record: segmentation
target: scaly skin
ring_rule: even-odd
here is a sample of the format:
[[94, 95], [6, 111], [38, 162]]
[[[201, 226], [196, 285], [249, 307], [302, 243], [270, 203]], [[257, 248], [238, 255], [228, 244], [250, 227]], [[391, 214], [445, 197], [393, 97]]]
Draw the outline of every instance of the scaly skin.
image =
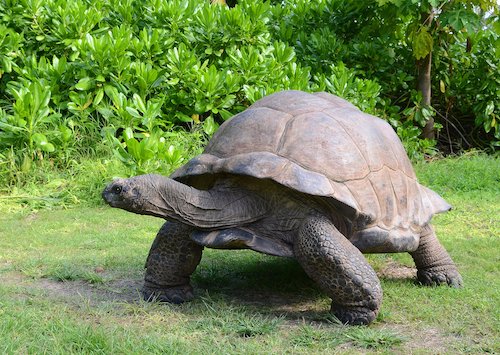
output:
[[173, 222], [166, 222], [159, 231], [156, 238], [153, 243], [148, 257], [146, 263], [145, 283], [141, 291], [145, 300], [150, 301], [154, 300], [162, 302], [168, 302], [177, 304], [192, 300], [194, 296], [190, 282], [190, 276], [195, 270], [201, 259], [202, 251], [202, 247], [192, 241], [189, 236], [193, 229], [192, 227], [182, 224]]
[[431, 225], [426, 225], [420, 238], [419, 246], [416, 251], [410, 253], [417, 267], [417, 278], [420, 283], [427, 286], [434, 286], [442, 284], [447, 284], [453, 287], [462, 287], [462, 278], [450, 256], [438, 240]]
[[382, 299], [382, 291], [379, 280], [375, 272], [357, 248], [348, 241], [346, 237], [339, 232], [332, 222], [323, 217], [309, 217], [303, 224], [298, 234], [294, 247], [295, 256], [306, 272], [332, 299], [331, 311], [341, 322], [351, 324], [368, 324], [376, 318]]

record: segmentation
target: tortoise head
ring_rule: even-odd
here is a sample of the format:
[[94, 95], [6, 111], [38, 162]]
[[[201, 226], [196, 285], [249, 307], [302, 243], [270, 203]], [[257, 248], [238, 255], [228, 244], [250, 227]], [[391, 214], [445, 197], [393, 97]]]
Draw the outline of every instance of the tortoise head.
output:
[[153, 176], [149, 175], [142, 175], [126, 179], [116, 179], [106, 186], [102, 193], [103, 198], [111, 207], [123, 209], [135, 213], [141, 213], [145, 203], [152, 191], [155, 191], [155, 180]]
[[189, 204], [185, 203], [187, 197], [197, 192], [189, 187], [164, 176], [153, 174], [135, 176], [127, 179], [117, 179], [113, 181], [103, 190], [102, 195], [103, 199], [112, 207], [121, 209], [138, 214], [147, 215], [151, 215], [163, 218], [173, 218], [179, 220], [184, 220], [179, 216], [179, 212], [183, 215], [190, 215], [191, 211], [182, 211]]

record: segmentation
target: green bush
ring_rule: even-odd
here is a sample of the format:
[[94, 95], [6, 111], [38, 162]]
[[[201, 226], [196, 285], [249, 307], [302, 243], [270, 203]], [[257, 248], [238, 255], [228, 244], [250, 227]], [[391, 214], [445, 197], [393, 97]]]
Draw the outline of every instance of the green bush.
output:
[[198, 127], [195, 131], [211, 135], [220, 123], [265, 94], [288, 88], [309, 89], [309, 71], [296, 65], [294, 50], [283, 43], [272, 41], [268, 27], [270, 5], [266, 3], [242, 2], [232, 9], [222, 6], [214, 6], [205, 1], [148, 1], [144, 2], [83, 0], [72, 2], [58, 0], [24, 1], [24, 11], [18, 3], [2, 0], [0, 5], [3, 15], [0, 19], [2, 39], [2, 72], [11, 74], [0, 78], [0, 85], [5, 88], [0, 97], [4, 104], [0, 119], [1, 149], [13, 149], [19, 161], [27, 157], [32, 160], [51, 159], [62, 165], [70, 159], [72, 154], [99, 154], [100, 147], [111, 144], [124, 162], [134, 165], [133, 172], [143, 172], [149, 161], [174, 163], [180, 160], [163, 152], [165, 139], [170, 138], [181, 127]]
[[[273, 11], [274, 37], [295, 48], [299, 64], [310, 67], [313, 76], [331, 75], [330, 67], [332, 63], [343, 62], [347, 68], [354, 69], [358, 78], [371, 80], [380, 85], [379, 105], [384, 116], [404, 135], [399, 135], [407, 139], [411, 134], [410, 156], [419, 155], [428, 149], [418, 150], [434, 143], [420, 141], [421, 126], [432, 116], [438, 123], [437, 130], [443, 128], [448, 145], [456, 142], [460, 148], [478, 147], [483, 148], [498, 147], [500, 140], [498, 111], [500, 58], [499, 54], [500, 30], [498, 11], [490, 10], [486, 13], [481, 11], [492, 6], [493, 2], [455, 1], [356, 1], [321, 0], [313, 4], [304, 0], [288, 0], [281, 6], [274, 6]], [[415, 23], [430, 5], [440, 9], [434, 15], [443, 15], [438, 25], [440, 29], [435, 37], [431, 79], [432, 83], [432, 109], [422, 106], [415, 90], [418, 73], [418, 64], [415, 59], [412, 33], [416, 33]], [[476, 5], [473, 11], [466, 7], [472, 3]], [[417, 6], [421, 11], [411, 11]]]
[[[461, 41], [441, 50], [437, 64], [439, 83], [435, 89], [440, 95], [437, 106], [444, 108], [446, 119], [456, 126], [466, 125], [474, 127], [474, 131], [478, 132], [473, 138], [480, 140], [468, 142], [470, 145], [500, 147], [500, 118], [499, 114], [500, 104], [500, 24], [497, 20], [498, 33], [491, 31], [479, 31], [470, 37], [460, 36]], [[465, 55], [467, 42], [471, 43], [470, 51]], [[457, 116], [466, 118], [466, 120], [458, 120]], [[496, 44], [497, 50], [493, 50]]]
[[[108, 151], [102, 146], [110, 146], [134, 174], [150, 169], [166, 171], [172, 168], [161, 167], [162, 162], [175, 167], [192, 152], [171, 139], [179, 140], [178, 126], [202, 126], [193, 135], [193, 139], [204, 140], [200, 132], [211, 135], [220, 123], [248, 105], [246, 73], [266, 89], [278, 78], [277, 85], [281, 85], [288, 73], [287, 62], [280, 63], [279, 70], [268, 80], [262, 80], [262, 67], [277, 67], [281, 59], [272, 54], [285, 46], [272, 43], [266, 25], [269, 5], [249, 2], [231, 10], [202, 1], [149, 1], [142, 3], [131, 1], [68, 1], [54, 0], [17, 2], [2, 0], [0, 4], [0, 99], [0, 150], [2, 154], [2, 167], [27, 172], [34, 166], [31, 162], [47, 159], [64, 166], [78, 154], [97, 156]], [[236, 47], [247, 48], [260, 58], [261, 67], [245, 72]], [[12, 178], [15, 174], [3, 174]]]
[[[420, 140], [421, 125], [434, 111], [417, 105], [418, 99], [411, 87], [415, 74], [408, 64], [412, 54], [405, 42], [400, 19], [388, 20], [377, 3], [324, 0], [312, 4], [304, 0], [291, 0], [284, 2], [261, 2], [241, 0], [233, 7], [216, 5], [204, 0], [147, 0], [142, 2], [131, 0], [0, 0], [0, 176], [5, 183], [4, 191], [29, 182], [28, 176], [49, 165], [57, 169], [75, 169], [75, 162], [91, 159], [116, 159], [124, 164], [123, 174], [135, 174], [154, 171], [166, 174], [197, 153], [222, 122], [262, 97], [280, 90], [295, 89], [310, 91], [326, 90], [348, 99], [365, 111], [387, 119], [395, 128], [412, 158], [435, 153], [435, 141]], [[471, 74], [446, 79], [446, 100], [454, 100], [463, 112], [474, 112], [477, 124], [498, 135], [498, 65], [490, 46], [497, 39], [491, 34], [475, 37], [477, 45], [469, 66], [461, 65]], [[495, 64], [487, 71], [481, 69], [490, 62]], [[453, 46], [448, 53], [459, 52], [458, 46]], [[481, 78], [481, 91], [476, 78]], [[385, 28], [376, 23], [383, 20]], [[437, 72], [444, 73], [444, 65]]]

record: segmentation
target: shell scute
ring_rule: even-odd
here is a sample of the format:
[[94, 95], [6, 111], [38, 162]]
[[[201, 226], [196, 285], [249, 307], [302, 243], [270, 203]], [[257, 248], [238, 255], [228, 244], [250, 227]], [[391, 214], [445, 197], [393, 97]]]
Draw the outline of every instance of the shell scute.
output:
[[[266, 107], [258, 108], [244, 111], [231, 119], [231, 124], [221, 126], [204, 150], [211, 154], [223, 158], [231, 156], [235, 153], [240, 154], [251, 153], [256, 151], [256, 146], [261, 151], [275, 152], [286, 125], [291, 116], [290, 114], [276, 111]], [[264, 126], [267, 134], [250, 134], [246, 132], [259, 132], [263, 130]]]
[[360, 178], [370, 171], [361, 151], [357, 148], [348, 132], [333, 121], [331, 117], [320, 111], [295, 116], [289, 123], [283, 136], [277, 154], [293, 161], [310, 171], [320, 171], [325, 175], [337, 181], [342, 181]]

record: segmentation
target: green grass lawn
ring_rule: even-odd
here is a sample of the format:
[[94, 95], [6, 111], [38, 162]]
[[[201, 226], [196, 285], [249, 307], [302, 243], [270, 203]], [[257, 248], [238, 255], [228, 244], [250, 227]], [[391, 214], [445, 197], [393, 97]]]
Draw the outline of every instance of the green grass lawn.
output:
[[295, 261], [267, 256], [249, 251], [205, 250], [202, 261], [193, 277], [196, 300], [179, 306], [150, 304], [141, 301], [137, 290], [141, 285], [145, 258], [156, 232], [162, 223], [160, 219], [135, 215], [103, 207], [83, 207], [2, 214], [0, 218], [0, 353], [166, 353], [170, 354], [255, 353], [414, 353], [500, 352], [499, 336], [500, 332], [500, 160], [482, 156], [450, 159], [416, 165], [421, 182], [443, 195], [455, 207], [451, 212], [435, 217], [434, 222], [438, 235], [461, 271], [464, 281], [463, 289], [419, 287], [413, 283], [414, 267], [408, 254], [383, 254], [367, 256], [380, 276], [385, 295], [379, 318], [368, 327], [348, 327], [337, 324], [327, 311], [330, 301], [307, 277]]

